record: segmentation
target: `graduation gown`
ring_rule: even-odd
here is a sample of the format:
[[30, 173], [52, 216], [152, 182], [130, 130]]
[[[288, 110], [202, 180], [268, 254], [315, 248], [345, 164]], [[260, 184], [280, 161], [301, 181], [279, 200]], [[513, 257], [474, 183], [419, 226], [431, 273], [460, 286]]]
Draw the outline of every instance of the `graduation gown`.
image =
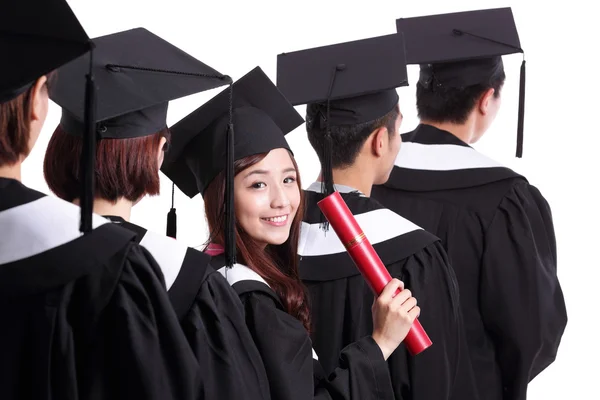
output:
[[0, 396], [5, 399], [173, 399], [196, 399], [198, 376], [198, 367], [168, 299], [160, 269], [148, 252], [133, 242], [134, 234], [94, 215], [93, 231], [85, 235], [78, 233], [80, 207], [29, 189], [16, 180], [0, 178], [0, 318], [2, 325], [0, 332]]
[[[438, 239], [418, 226], [385, 208], [380, 203], [347, 186], [335, 186], [392, 276], [403, 281], [417, 299], [421, 310], [420, 321], [433, 342], [433, 346], [416, 356], [410, 356], [402, 343], [388, 360], [396, 399], [472, 399], [477, 398], [466, 347], [466, 339], [463, 331], [456, 278]], [[365, 335], [371, 334], [373, 329], [371, 308], [374, 296], [333, 230], [324, 232], [320, 225], [322, 218], [317, 202], [323, 198], [320, 183], [313, 183], [305, 193], [307, 207], [302, 226], [298, 252], [300, 256], [300, 276], [309, 289], [311, 298], [312, 334], [315, 349], [320, 355], [323, 366], [329, 369], [341, 348]]]
[[527, 383], [554, 361], [567, 320], [564, 298], [557, 278], [556, 243], [550, 207], [540, 192], [523, 177], [479, 153], [450, 133], [428, 125], [421, 125], [414, 131], [403, 135], [403, 143], [390, 179], [384, 186], [374, 188], [372, 196], [388, 207], [440, 237], [448, 253], [457, 276], [461, 292], [461, 299], [473, 367], [484, 399], [525, 400]]
[[[221, 267], [219, 271], [239, 295], [244, 307], [246, 323], [260, 352], [269, 379], [271, 399], [283, 400], [331, 399], [348, 400], [394, 399], [390, 378], [381, 350], [370, 336], [363, 337], [345, 348], [339, 353], [337, 362], [330, 375], [326, 375], [319, 362], [308, 333], [300, 321], [287, 313], [277, 295], [263, 279], [255, 272], [242, 264], [236, 264], [231, 268]], [[225, 265], [224, 256], [219, 256], [214, 259], [213, 265]]]
[[201, 376], [200, 392], [201, 398], [212, 399], [269, 399], [269, 384], [261, 358], [245, 322], [243, 307], [236, 293], [224, 278], [210, 264], [211, 257], [204, 253], [184, 245], [169, 237], [161, 235], [126, 221], [119, 217], [107, 216], [108, 219], [137, 234], [137, 241], [152, 254], [159, 264], [164, 275], [169, 297], [198, 362]]

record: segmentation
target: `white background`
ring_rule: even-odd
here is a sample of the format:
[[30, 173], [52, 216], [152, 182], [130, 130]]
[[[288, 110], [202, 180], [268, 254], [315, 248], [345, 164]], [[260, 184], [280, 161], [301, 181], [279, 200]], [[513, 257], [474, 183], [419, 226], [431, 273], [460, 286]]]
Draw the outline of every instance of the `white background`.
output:
[[[599, 172], [598, 85], [598, 22], [591, 8], [595, 1], [539, 2], [536, 7], [534, 1], [506, 2], [483, 0], [380, 1], [284, 0], [275, 1], [183, 0], [156, 1], [146, 0], [70, 0], [70, 4], [90, 36], [95, 37], [137, 27], [145, 27], [216, 69], [237, 79], [259, 64], [275, 82], [276, 55], [283, 52], [395, 33], [395, 18], [508, 6], [512, 7], [527, 62], [527, 96], [524, 159], [514, 159], [520, 54], [504, 58], [507, 80], [503, 93], [503, 105], [495, 123], [476, 147], [486, 154], [526, 175], [543, 193], [552, 206], [559, 250], [559, 275], [567, 302], [569, 321], [556, 362], [531, 383], [529, 393], [530, 400], [565, 399], [600, 399], [597, 381], [600, 377], [600, 347], [595, 329], [598, 325], [598, 282], [599, 278], [598, 243], [597, 183]], [[207, 237], [201, 196], [190, 200], [179, 191], [176, 196], [179, 239], [192, 247], [203, 243]], [[163, 195], [145, 199], [133, 209], [132, 222], [163, 233], [170, 204], [170, 183], [161, 175]], [[43, 157], [48, 140], [60, 117], [59, 108], [53, 104], [41, 138], [24, 165], [23, 180], [29, 187], [48, 192], [41, 172]], [[304, 127], [287, 135], [300, 167], [304, 187], [318, 175], [318, 160], [306, 138]], [[418, 77], [418, 67], [410, 66], [409, 72], [410, 87], [399, 89], [404, 120], [401, 132], [412, 130], [417, 124], [413, 87]], [[168, 122], [173, 124], [222, 89], [192, 96], [171, 103]]]

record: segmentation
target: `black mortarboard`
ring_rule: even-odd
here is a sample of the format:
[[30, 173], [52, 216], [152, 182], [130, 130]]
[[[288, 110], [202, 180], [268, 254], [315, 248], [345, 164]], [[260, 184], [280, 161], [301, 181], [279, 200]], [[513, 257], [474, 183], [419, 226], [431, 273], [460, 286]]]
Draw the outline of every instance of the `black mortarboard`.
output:
[[329, 133], [329, 126], [353, 125], [372, 121], [385, 115], [397, 106], [399, 98], [395, 88], [408, 85], [403, 37], [400, 33], [282, 54], [278, 55], [277, 76], [277, 86], [293, 105], [309, 103], [318, 105], [320, 109], [318, 117], [326, 132], [324, 143], [322, 169], [323, 189], [326, 196], [334, 191], [331, 162], [331, 137]]
[[278, 148], [290, 149], [284, 136], [305, 121], [258, 66], [232, 85], [231, 89], [222, 92], [179, 122], [171, 127], [172, 142], [161, 169], [187, 196], [192, 197], [199, 193], [203, 193], [212, 180], [222, 171], [226, 170], [226, 250], [228, 254], [228, 266], [233, 264], [235, 249], [233, 198], [233, 161], [252, 155], [265, 153]]
[[67, 62], [88, 52], [91, 47], [90, 40], [68, 5], [64, 0], [15, 0], [13, 1], [2, 1], [0, 16], [0, 53], [4, 57], [0, 65], [0, 103], [11, 100], [24, 92], [40, 77], [52, 71]]
[[[163, 39], [143, 28], [138, 28], [92, 39], [95, 46], [92, 70], [99, 89], [96, 95], [96, 110], [94, 120], [95, 137], [99, 139], [110, 138], [123, 139], [147, 136], [166, 128], [168, 102], [173, 99], [208, 90], [231, 83], [231, 79], [191, 56]], [[49, 95], [63, 110], [60, 124], [68, 134], [81, 135], [84, 131], [83, 121], [84, 109], [83, 105], [84, 85], [76, 78], [84, 75], [89, 67], [85, 59], [79, 58], [58, 70], [58, 81]], [[168, 216], [167, 235], [176, 238], [176, 211], [173, 204]]]
[[82, 163], [81, 173], [82, 179], [80, 232], [87, 233], [92, 230], [93, 182], [95, 151], [94, 142], [91, 138], [93, 122], [95, 89], [92, 67], [93, 45], [85, 32], [66, 2], [62, 0], [16, 0], [5, 2], [1, 5], [0, 22], [0, 52], [7, 60], [0, 64], [0, 102], [11, 100], [28, 89], [37, 78], [89, 51], [89, 56], [81, 56], [87, 62], [88, 70], [80, 83], [85, 84], [85, 94], [81, 98], [85, 110], [83, 119], [86, 130], [81, 157]]
[[[166, 128], [168, 101], [231, 83], [231, 79], [191, 56], [175, 46], [143, 28], [138, 28], [93, 39], [95, 45], [93, 67], [93, 71], [97, 86], [95, 119], [97, 123], [97, 137], [122, 139], [147, 136]], [[77, 79], [85, 75], [88, 63], [84, 58], [80, 58], [58, 69], [58, 78], [50, 93], [51, 99], [63, 108], [61, 124], [67, 133], [74, 135], [82, 135], [84, 110], [83, 104], [84, 90], [83, 79]]]
[[[218, 173], [225, 169], [226, 149], [226, 131], [228, 119], [229, 102], [228, 91], [224, 91], [171, 127], [172, 141], [161, 170], [188, 196], [192, 197], [203, 192]], [[265, 74], [259, 66], [233, 84], [233, 123], [235, 127], [234, 161], [255, 154], [265, 153], [277, 148], [289, 148], [284, 136], [303, 123], [303, 119]]]
[[[398, 32], [404, 34], [406, 54], [408, 64], [421, 64], [421, 70], [419, 83], [430, 90], [444, 86], [458, 88], [485, 83], [503, 71], [502, 55], [524, 53], [521, 47], [511, 8], [499, 8], [401, 19], [396, 20]], [[521, 65], [520, 83], [517, 146], [516, 157], [522, 157], [525, 86], [525, 60]]]

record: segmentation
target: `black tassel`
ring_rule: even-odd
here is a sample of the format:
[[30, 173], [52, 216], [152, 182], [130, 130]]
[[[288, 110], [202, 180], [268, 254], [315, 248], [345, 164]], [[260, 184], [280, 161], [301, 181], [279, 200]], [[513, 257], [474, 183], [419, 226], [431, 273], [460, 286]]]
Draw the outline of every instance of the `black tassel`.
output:
[[229, 122], [226, 134], [226, 166], [225, 171], [226, 175], [225, 200], [225, 245], [226, 267], [231, 268], [236, 262], [236, 255], [237, 251], [236, 246], [235, 223], [234, 195], [235, 157], [235, 139], [233, 121], [233, 84], [229, 85]]
[[[327, 131], [324, 138], [323, 155], [322, 188], [323, 193], [327, 196], [334, 192], [334, 187], [332, 165], [332, 153], [333, 147], [331, 135], [329, 131]], [[326, 128], [329, 130], [329, 127]]]
[[519, 103], [518, 115], [517, 138], [516, 157], [521, 158], [523, 153], [524, 129], [525, 101], [526, 70], [525, 64], [526, 63], [524, 58], [521, 65], [520, 74]]
[[[326, 128], [323, 145], [323, 156], [321, 168], [322, 180], [321, 190], [325, 197], [333, 194], [335, 190], [333, 176], [332, 157], [333, 145], [330, 130], [330, 102], [337, 74], [337, 73], [346, 69], [346, 64], [338, 64], [334, 69], [332, 74], [328, 91], [326, 106], [325, 129]], [[320, 225], [323, 230], [327, 232], [329, 228], [329, 224], [323, 214], [321, 214]]]
[[86, 89], [85, 100], [84, 121], [85, 131], [83, 137], [83, 149], [82, 147], [80, 174], [82, 184], [81, 191], [81, 212], [80, 231], [85, 234], [92, 230], [92, 218], [94, 198], [94, 188], [96, 141], [96, 88], [93, 73], [93, 49], [90, 53], [90, 61], [89, 72], [86, 76]]
[[167, 219], [167, 224], [166, 235], [175, 239], [177, 235], [177, 219], [176, 210], [174, 206], [175, 184], [173, 182], [172, 187], [172, 206], [168, 214]]
[[227, 132], [227, 151], [225, 205], [225, 238], [226, 260], [226, 267], [232, 267], [236, 262], [235, 222], [234, 195], [233, 197], [234, 181], [234, 133], [233, 124], [229, 124]]

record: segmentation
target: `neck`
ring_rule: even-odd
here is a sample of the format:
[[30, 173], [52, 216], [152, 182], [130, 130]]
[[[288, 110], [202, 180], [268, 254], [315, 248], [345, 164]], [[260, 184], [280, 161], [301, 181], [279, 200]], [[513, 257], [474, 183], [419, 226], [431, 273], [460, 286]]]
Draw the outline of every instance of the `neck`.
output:
[[16, 164], [5, 166], [0, 167], [0, 177], [4, 178], [13, 179], [19, 181], [21, 181], [21, 162], [17, 162]]
[[[374, 178], [369, 168], [366, 168], [358, 163], [355, 163], [353, 166], [342, 169], [333, 169], [333, 180], [335, 184], [348, 186], [361, 192], [366, 196], [370, 197], [373, 184], [374, 184]], [[320, 175], [318, 179], [322, 180], [322, 175]]]
[[[124, 198], [120, 198], [115, 202], [108, 201], [104, 199], [94, 199], [93, 213], [105, 216], [116, 216], [120, 217], [129, 222], [131, 214], [131, 210], [133, 206], [132, 202]], [[72, 203], [79, 205], [79, 199], [75, 199]]]
[[476, 133], [475, 124], [474, 118], [469, 117], [464, 124], [459, 124], [447, 122], [440, 123], [423, 120], [420, 123], [429, 125], [434, 127], [438, 129], [446, 131], [452, 134], [467, 144], [471, 144], [475, 142], [477, 137]]

